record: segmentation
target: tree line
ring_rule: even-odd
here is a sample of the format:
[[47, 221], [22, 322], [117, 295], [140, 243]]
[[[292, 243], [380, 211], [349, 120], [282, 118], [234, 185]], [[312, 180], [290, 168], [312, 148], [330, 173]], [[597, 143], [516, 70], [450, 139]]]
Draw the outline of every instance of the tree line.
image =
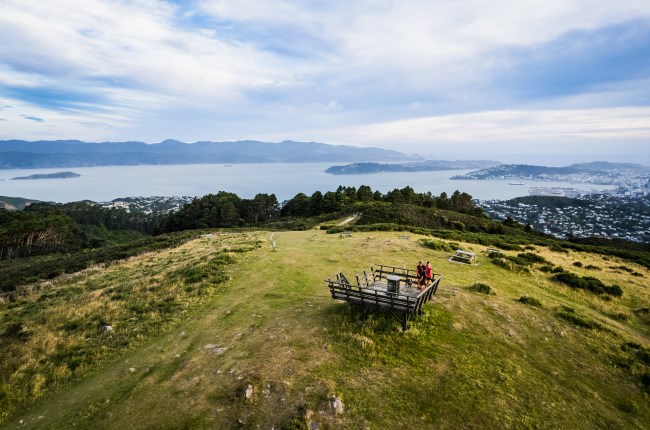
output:
[[421, 207], [442, 209], [478, 216], [484, 215], [482, 209], [474, 204], [472, 196], [467, 193], [455, 191], [450, 198], [446, 192], [442, 192], [439, 196], [435, 196], [430, 193], [416, 193], [410, 185], [402, 189], [395, 189], [384, 194], [378, 191], [373, 191], [368, 185], [363, 185], [358, 188], [352, 187], [339, 186], [336, 191], [331, 191], [324, 193], [317, 191], [310, 196], [300, 193], [286, 203], [282, 208], [281, 216], [315, 216], [342, 211], [356, 203], [365, 203], [378, 202], [413, 205]]
[[473, 204], [471, 195], [457, 191], [450, 196], [443, 192], [438, 197], [429, 193], [416, 193], [410, 186], [385, 193], [374, 191], [367, 185], [358, 187], [339, 186], [335, 191], [322, 192], [316, 191], [310, 197], [301, 192], [281, 205], [275, 194], [260, 193], [251, 199], [241, 198], [234, 193], [222, 191], [195, 199], [176, 212], [165, 215], [155, 215], [128, 211], [123, 208], [105, 208], [91, 202], [77, 202], [62, 204], [36, 203], [28, 206], [22, 211], [0, 210], [0, 259], [15, 258], [54, 252], [71, 252], [82, 249], [100, 247], [107, 244], [123, 243], [151, 235], [194, 229], [260, 226], [288, 219], [299, 219], [360, 210], [361, 206], [384, 203], [441, 209], [477, 216], [483, 215], [482, 210]]

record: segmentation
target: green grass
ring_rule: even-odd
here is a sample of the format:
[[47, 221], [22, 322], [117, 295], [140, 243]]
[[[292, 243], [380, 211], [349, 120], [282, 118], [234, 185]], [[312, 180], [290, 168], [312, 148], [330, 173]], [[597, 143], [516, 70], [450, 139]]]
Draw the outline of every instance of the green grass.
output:
[[[479, 254], [481, 264], [470, 266], [449, 263], [444, 239], [437, 239], [433, 249], [417, 244], [423, 235], [400, 241], [397, 232], [357, 232], [344, 240], [319, 230], [273, 233], [277, 248], [272, 252], [270, 233], [242, 233], [197, 240], [171, 250], [142, 255], [122, 263], [55, 281], [50, 288], [16, 303], [3, 304], [0, 331], [11, 337], [11, 345], [34, 359], [32, 370], [3, 356], [3, 362], [17, 366], [14, 376], [3, 374], [3, 383], [17, 377], [29, 386], [24, 413], [14, 409], [3, 424], [14, 429], [22, 419], [25, 428], [271, 428], [302, 429], [317, 421], [322, 429], [354, 428], [647, 428], [650, 424], [648, 341], [650, 326], [647, 309], [650, 298], [643, 277], [633, 276], [632, 271], [648, 276], [648, 269], [619, 258], [599, 261], [599, 278], [607, 285], [621, 285], [625, 294], [607, 301], [587, 291], [568, 288], [550, 279], [554, 275], [537, 270], [515, 272], [490, 264], [481, 245], [461, 243], [462, 248]], [[376, 263], [415, 269], [418, 260], [431, 261], [435, 273], [444, 274], [438, 292], [404, 333], [399, 322], [386, 313], [373, 312], [362, 325], [357, 311], [347, 304], [333, 301], [323, 280], [339, 270], [352, 279], [355, 273]], [[534, 264], [573, 268], [581, 277], [592, 273], [571, 263], [598, 258], [586, 253], [564, 253], [536, 246]], [[490, 285], [498, 294], [477, 294], [469, 288], [476, 284]], [[97, 323], [113, 323], [116, 332], [99, 337]], [[344, 403], [343, 413], [336, 413], [330, 405], [334, 396]], [[51, 373], [43, 373], [38, 354], [45, 354]], [[253, 398], [245, 399], [246, 386], [253, 385]], [[224, 252], [226, 248], [248, 252]]]

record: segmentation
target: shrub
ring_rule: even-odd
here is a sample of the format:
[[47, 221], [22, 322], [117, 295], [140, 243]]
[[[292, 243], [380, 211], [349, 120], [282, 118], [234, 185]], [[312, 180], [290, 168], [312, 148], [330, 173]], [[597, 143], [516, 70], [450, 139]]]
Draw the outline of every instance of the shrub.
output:
[[3, 337], [7, 339], [21, 340], [25, 340], [29, 337], [30, 333], [24, 330], [23, 322], [17, 322], [15, 321], [8, 324], [2, 334], [2, 338]]
[[425, 239], [421, 239], [417, 242], [423, 247], [434, 250], [452, 252], [456, 250], [449, 243], [437, 240]]
[[499, 267], [503, 268], [510, 271], [517, 272], [529, 272], [528, 268], [517, 264], [510, 259], [505, 258], [501, 257], [495, 257], [491, 259], [492, 263]]
[[640, 382], [643, 384], [646, 389], [646, 390], [650, 390], [650, 372], [646, 372], [642, 374], [640, 378]]
[[518, 302], [536, 307], [542, 307], [542, 303], [537, 299], [529, 296], [523, 296], [518, 299]]
[[549, 250], [555, 252], [559, 252], [568, 254], [569, 252], [568, 250], [562, 247], [558, 244], [552, 244], [548, 246], [548, 248]]
[[480, 293], [485, 294], [491, 294], [492, 289], [489, 285], [482, 283], [475, 283], [468, 289], [471, 291]]
[[606, 293], [609, 295], [617, 297], [621, 297], [623, 293], [623, 291], [621, 287], [615, 284], [608, 287], [606, 287]]
[[573, 263], [573, 266], [578, 267], [583, 267], [583, 264], [581, 262], [577, 261]]
[[561, 318], [572, 323], [577, 326], [590, 329], [602, 329], [602, 325], [585, 317], [576, 314], [574, 309], [566, 306], [560, 306], [556, 314]]
[[74, 331], [82, 327], [82, 325], [83, 325], [81, 321], [77, 319], [67, 321], [62, 325], [62, 329], [66, 331]]
[[536, 264], [550, 264], [550, 262], [543, 257], [537, 254], [529, 252], [524, 252], [526, 253], [521, 253], [517, 255], [518, 256], [516, 257], [525, 262], [529, 265]]
[[622, 322], [629, 320], [629, 316], [627, 314], [621, 312], [610, 314], [607, 315], [614, 319], [620, 321], [624, 321]]
[[592, 265], [588, 265], [584, 267], [586, 268], [584, 269], [598, 271], [603, 270], [597, 266]]
[[623, 291], [618, 285], [607, 286], [601, 281], [599, 279], [592, 277], [581, 277], [569, 272], [556, 273], [552, 278], [553, 280], [564, 284], [572, 288], [586, 290], [598, 295], [605, 294], [617, 297], [622, 296]]

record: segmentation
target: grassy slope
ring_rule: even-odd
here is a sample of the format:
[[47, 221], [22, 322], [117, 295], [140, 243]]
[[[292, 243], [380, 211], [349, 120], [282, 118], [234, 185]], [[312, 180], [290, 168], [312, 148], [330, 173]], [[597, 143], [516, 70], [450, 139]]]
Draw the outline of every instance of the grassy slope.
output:
[[[276, 252], [268, 244], [255, 251], [241, 254], [228, 270], [231, 280], [205, 304], [192, 307], [182, 317], [166, 323], [169, 328], [144, 337], [141, 343], [78, 382], [68, 383], [22, 416], [13, 415], [5, 424], [12, 428], [22, 419], [25, 428], [229, 428], [280, 428], [308, 416], [325, 428], [493, 428], [514, 427], [555, 428], [649, 428], [650, 402], [639, 381], [639, 373], [648, 369], [620, 346], [630, 341], [649, 348], [650, 328], [647, 314], [632, 311], [650, 304], [647, 287], [650, 271], [631, 264], [578, 253], [563, 254], [537, 249], [545, 258], [578, 274], [596, 276], [607, 284], [617, 283], [624, 288], [624, 297], [607, 302], [586, 292], [577, 292], [549, 281], [550, 275], [535, 270], [532, 274], [518, 274], [496, 267], [483, 257], [476, 267], [447, 262], [447, 253], [417, 247], [415, 234], [408, 240], [399, 240], [396, 233], [355, 233], [351, 239], [311, 231], [274, 233]], [[435, 271], [444, 275], [438, 294], [407, 332], [402, 333], [398, 322], [385, 315], [375, 315], [362, 327], [347, 305], [332, 301], [323, 279], [340, 270], [350, 277], [373, 263], [414, 266], [419, 258], [431, 260]], [[100, 278], [145, 284], [155, 273], [196, 263], [197, 258], [211, 255], [223, 239], [217, 236], [184, 244], [180, 249], [142, 256], [102, 270]], [[601, 323], [603, 330], [581, 329], [556, 315], [559, 305], [572, 306], [580, 317]], [[467, 290], [475, 281], [489, 284], [496, 294], [484, 295]], [[55, 286], [61, 292], [87, 281], [86, 274]], [[536, 308], [516, 302], [523, 294], [539, 299], [544, 307]], [[328, 402], [334, 394], [343, 400], [345, 411], [336, 415]], [[269, 242], [269, 233], [231, 237], [231, 243], [258, 238]], [[603, 268], [596, 273], [571, 266], [575, 260]], [[626, 264], [645, 276], [636, 278], [612, 267]], [[254, 386], [253, 399], [243, 398], [247, 384]], [[468, 244], [465, 249], [480, 253], [484, 247]], [[107, 336], [120, 336], [121, 325], [115, 320], [116, 332]], [[207, 344], [228, 349], [217, 354]]]

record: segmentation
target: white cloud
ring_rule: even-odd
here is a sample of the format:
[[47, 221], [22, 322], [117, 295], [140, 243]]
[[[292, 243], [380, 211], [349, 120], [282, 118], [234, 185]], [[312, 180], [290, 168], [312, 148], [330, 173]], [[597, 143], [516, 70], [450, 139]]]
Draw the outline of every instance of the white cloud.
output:
[[[434, 154], [438, 151], [461, 153], [472, 148], [493, 148], [494, 152], [504, 152], [503, 148], [534, 149], [541, 152], [565, 147], [566, 142], [600, 142], [606, 145], [626, 140], [637, 142], [650, 138], [650, 107], [628, 107], [623, 108], [559, 110], [506, 110], [419, 118], [368, 124], [335, 129], [301, 131], [300, 136], [304, 139], [313, 136], [324, 141], [391, 148], [407, 151]], [[290, 138], [286, 135], [278, 134], [264, 137], [278, 140]]]
[[[650, 17], [650, 3], [646, 0], [552, 0], [442, 0], [430, 1], [355, 0], [322, 2], [242, 0], [199, 0], [178, 5], [170, 1], [142, 0], [50, 0], [3, 0], [0, 16], [0, 94], [16, 113], [4, 118], [1, 137], [118, 138], [151, 141], [173, 136], [190, 140], [274, 136], [400, 147], [429, 144], [431, 136], [453, 143], [470, 140], [568, 139], [638, 138], [649, 133], [639, 109], [624, 106], [648, 104], [648, 94], [637, 90], [645, 81], [600, 86], [599, 91], [517, 101], [499, 88], [489, 87], [495, 71], [519, 60], [491, 54], [511, 46], [529, 47], [544, 44], [569, 31], [589, 29]], [[21, 114], [45, 119], [42, 124], [24, 120]]]

